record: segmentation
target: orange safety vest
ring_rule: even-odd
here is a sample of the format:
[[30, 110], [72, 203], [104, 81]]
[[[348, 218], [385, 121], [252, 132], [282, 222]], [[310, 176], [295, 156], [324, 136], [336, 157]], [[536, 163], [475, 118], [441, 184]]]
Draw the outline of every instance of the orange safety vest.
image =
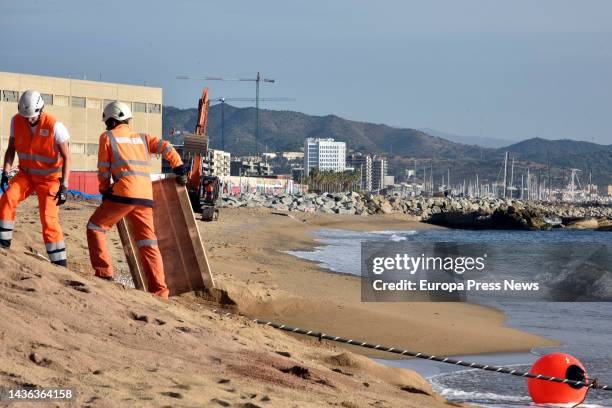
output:
[[32, 134], [32, 129], [27, 119], [18, 114], [14, 116], [12, 121], [14, 138], [14, 146], [19, 158], [19, 168], [26, 173], [38, 176], [46, 176], [50, 178], [57, 178], [61, 177], [63, 159], [56, 148], [54, 130], [56, 119], [50, 115], [42, 112], [36, 132]]
[[142, 133], [133, 133], [127, 125], [120, 125], [103, 133], [100, 137], [99, 159], [98, 164], [100, 185], [108, 184], [110, 187], [110, 179], [113, 178], [112, 191], [106, 196], [109, 200], [128, 204], [153, 205], [153, 199], [151, 178], [150, 157], [151, 153], [163, 154], [173, 167], [183, 164], [180, 157], [172, 146], [167, 141]]

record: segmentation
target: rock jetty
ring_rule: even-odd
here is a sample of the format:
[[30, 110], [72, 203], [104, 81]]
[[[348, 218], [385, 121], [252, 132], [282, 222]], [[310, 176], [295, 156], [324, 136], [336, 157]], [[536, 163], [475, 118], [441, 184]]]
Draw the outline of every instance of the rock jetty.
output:
[[457, 228], [484, 229], [510, 229], [543, 230], [560, 228], [612, 230], [612, 206], [600, 204], [584, 204], [553, 203], [499, 199], [455, 197], [403, 197], [396, 195], [383, 196], [366, 193], [351, 192], [347, 193], [311, 193], [300, 195], [267, 195], [256, 193], [222, 196], [219, 200], [219, 207], [263, 207], [281, 211], [308, 212], [326, 214], [374, 215], [379, 214], [403, 214], [433, 224]]

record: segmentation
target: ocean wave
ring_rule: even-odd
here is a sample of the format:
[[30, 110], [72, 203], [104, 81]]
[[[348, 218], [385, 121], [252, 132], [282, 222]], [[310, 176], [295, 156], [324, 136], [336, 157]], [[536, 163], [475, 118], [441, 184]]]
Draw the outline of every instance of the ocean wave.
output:
[[[491, 408], [537, 407], [546, 408], [571, 408], [576, 405], [574, 403], [564, 404], [535, 404], [529, 396], [525, 395], [507, 395], [494, 392], [466, 391], [454, 388], [454, 384], [448, 384], [448, 382], [462, 382], [462, 378], [467, 374], [480, 372], [476, 369], [467, 369], [434, 375], [427, 378], [435, 391], [442, 396], [450, 401], [463, 402], [467, 402], [473, 405]], [[579, 407], [590, 408], [605, 408], [606, 406], [593, 403], [584, 403]], [[507, 368], [516, 367], [524, 367], [524, 364], [502, 365]]]
[[608, 259], [594, 257], [591, 259], [584, 259], [574, 260], [566, 264], [550, 266], [536, 277], [541, 282], [550, 289], [550, 294], [555, 301], [587, 301], [591, 300], [600, 301], [610, 301], [612, 298], [612, 275], [607, 264]]
[[531, 398], [523, 396], [505, 395], [489, 392], [479, 392], [465, 391], [452, 388], [447, 388], [437, 384], [433, 384], [436, 392], [445, 398], [451, 400], [455, 400], [474, 402], [479, 402], [483, 403], [488, 402], [499, 404], [509, 403], [513, 404], [522, 403], [528, 406], [531, 404]]
[[390, 236], [389, 240], [393, 241], [394, 242], [399, 242], [407, 240], [408, 239], [404, 236], [399, 235], [395, 234], [394, 234]]
[[414, 235], [418, 233], [418, 231], [414, 230], [404, 230], [400, 231], [394, 230], [385, 230], [383, 231], [371, 231], [370, 233], [374, 234], [385, 235], [393, 235], [397, 234], [408, 235]]
[[[436, 392], [446, 399], [453, 401], [457, 401], [468, 402], [473, 405], [482, 405], [490, 408], [531, 407], [554, 408], [571, 408], [575, 406], [575, 403], [559, 404], [535, 404], [530, 397], [525, 396], [505, 395], [492, 392], [473, 392], [444, 387], [438, 384], [432, 383]], [[605, 408], [605, 406], [597, 404], [591, 404], [585, 403], [580, 405], [581, 408]]]

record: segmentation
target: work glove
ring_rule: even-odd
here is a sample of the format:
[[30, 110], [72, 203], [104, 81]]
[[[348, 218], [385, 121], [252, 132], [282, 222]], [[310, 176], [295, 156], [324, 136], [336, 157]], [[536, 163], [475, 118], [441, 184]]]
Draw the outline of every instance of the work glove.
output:
[[6, 171], [2, 171], [2, 174], [0, 184], [0, 189], [1, 189], [4, 194], [8, 188], [9, 181], [8, 174]]
[[56, 205], [58, 206], [62, 205], [66, 202], [67, 198], [67, 187], [63, 181], [64, 180], [60, 178], [60, 185], [58, 191], [55, 196], [54, 196], [57, 201]]
[[106, 190], [100, 190], [100, 194], [102, 195], [102, 199], [103, 201], [109, 198], [112, 194], [113, 185], [112, 187], [112, 185]]
[[187, 173], [187, 172], [184, 166], [182, 165], [181, 165], [174, 168], [173, 169], [173, 173], [176, 175], [175, 180], [177, 184], [183, 186], [187, 185], [188, 180]]

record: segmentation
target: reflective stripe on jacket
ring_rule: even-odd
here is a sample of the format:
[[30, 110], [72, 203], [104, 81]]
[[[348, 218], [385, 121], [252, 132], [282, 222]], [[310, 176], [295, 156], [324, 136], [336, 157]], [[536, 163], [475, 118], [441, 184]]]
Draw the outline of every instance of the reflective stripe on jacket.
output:
[[180, 157], [170, 143], [143, 133], [132, 132], [127, 125], [122, 124], [110, 131], [104, 132], [100, 137], [100, 143], [98, 155], [98, 171], [99, 187], [101, 192], [108, 191], [111, 185], [111, 177], [113, 182], [111, 193], [106, 195], [109, 200], [129, 204], [153, 205], [152, 188], [150, 176], [151, 172], [149, 160], [151, 154], [162, 154], [170, 163], [173, 168], [182, 165]]
[[14, 138], [14, 144], [19, 160], [19, 168], [25, 172], [34, 175], [54, 177], [60, 177], [63, 163], [63, 159], [56, 148], [54, 130], [56, 119], [47, 113], [43, 112], [41, 116], [35, 133], [33, 133], [27, 119], [18, 114], [13, 117], [12, 122]]

